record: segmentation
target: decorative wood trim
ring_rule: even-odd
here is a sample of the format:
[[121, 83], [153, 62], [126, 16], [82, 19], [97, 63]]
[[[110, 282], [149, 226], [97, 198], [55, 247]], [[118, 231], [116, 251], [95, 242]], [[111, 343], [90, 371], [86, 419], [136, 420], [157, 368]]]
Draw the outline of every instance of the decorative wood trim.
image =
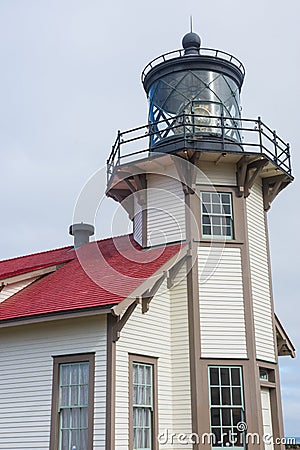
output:
[[27, 280], [31, 278], [40, 277], [56, 271], [58, 265], [54, 265], [43, 269], [31, 270], [23, 274], [15, 276], [5, 278], [1, 280], [0, 281], [2, 287], [3, 287], [9, 284], [13, 284], [18, 282]]
[[139, 286], [125, 299], [117, 305], [113, 306], [111, 309], [115, 316], [120, 316], [127, 308], [131, 304], [136, 301], [136, 299], [142, 296], [145, 292], [153, 287], [156, 281], [160, 279], [162, 276], [166, 276], [167, 271], [177, 262], [186, 255], [188, 250], [186, 245], [183, 245], [180, 250], [149, 278], [147, 279]]
[[86, 317], [91, 316], [103, 315], [111, 312], [111, 308], [106, 307], [101, 309], [97, 308], [85, 309], [73, 311], [65, 311], [53, 313], [44, 314], [35, 316], [13, 319], [8, 319], [4, 321], [0, 321], [0, 329], [3, 328], [35, 324], [36, 323], [42, 323], [51, 321], [55, 321], [69, 319]]
[[274, 314], [275, 322], [275, 326], [276, 332], [279, 337], [279, 339], [277, 339], [278, 351], [278, 355], [281, 357], [280, 352], [283, 348], [283, 346], [286, 350], [283, 354], [288, 354], [293, 358], [297, 357], [296, 356], [295, 348], [283, 327], [276, 314]]
[[168, 271], [167, 276], [167, 288], [170, 289], [174, 286], [175, 280], [179, 272], [183, 266], [186, 261], [187, 256], [185, 256], [179, 261]]
[[131, 192], [132, 193], [138, 192], [137, 191], [136, 187], [132, 184], [129, 178], [125, 178], [124, 181], [129, 188]]
[[265, 178], [262, 180], [263, 186], [263, 192], [264, 210], [267, 211], [270, 209], [272, 201], [273, 201], [280, 191], [284, 189], [290, 182], [290, 179], [285, 175], [278, 175], [269, 178]]
[[237, 164], [237, 183], [239, 191], [239, 196], [249, 197], [250, 190], [253, 186], [257, 178], [264, 167], [268, 164], [268, 160], [261, 156], [260, 159], [249, 162], [249, 157], [243, 156]]
[[106, 383], [106, 449], [115, 449], [115, 405], [116, 383], [116, 345], [114, 339], [114, 335], [117, 318], [111, 314], [107, 314], [107, 350]]
[[142, 312], [143, 314], [147, 312], [149, 309], [149, 305], [151, 301], [155, 295], [165, 279], [167, 274], [168, 273], [164, 272], [160, 279], [157, 280], [151, 289], [149, 289], [142, 294], [142, 299], [141, 297], [142, 303]]
[[121, 318], [119, 316], [115, 317], [115, 322], [113, 326], [113, 332], [112, 336], [113, 342], [114, 342], [118, 341], [120, 337], [121, 331], [125, 325], [138, 304], [137, 300], [132, 303], [131, 303], [123, 314]]

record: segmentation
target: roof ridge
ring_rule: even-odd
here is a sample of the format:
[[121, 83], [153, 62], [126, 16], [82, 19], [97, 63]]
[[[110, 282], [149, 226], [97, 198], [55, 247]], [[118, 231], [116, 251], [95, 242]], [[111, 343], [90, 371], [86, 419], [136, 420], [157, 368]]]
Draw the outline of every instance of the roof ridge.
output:
[[19, 259], [24, 259], [22, 258], [30, 257], [43, 254], [50, 253], [61, 250], [66, 250], [72, 248], [72, 246], [68, 245], [70, 246], [59, 247], [52, 249], [41, 251], [36, 252], [34, 253], [30, 253], [23, 255], [13, 257], [5, 259], [0, 260], [0, 264], [3, 263]]
[[[54, 252], [59, 251], [67, 250], [71, 250], [73, 247], [73, 245], [67, 245], [69, 246], [57, 247], [57, 248], [40, 251], [34, 253], [30, 253], [23, 255], [13, 257], [0, 260], [0, 264], [15, 260], [19, 260], [24, 258], [36, 256]], [[89, 243], [95, 242], [99, 243], [128, 236], [132, 236], [132, 232], [127, 234], [120, 235], [116, 236], [113, 236], [105, 238], [92, 241]]]

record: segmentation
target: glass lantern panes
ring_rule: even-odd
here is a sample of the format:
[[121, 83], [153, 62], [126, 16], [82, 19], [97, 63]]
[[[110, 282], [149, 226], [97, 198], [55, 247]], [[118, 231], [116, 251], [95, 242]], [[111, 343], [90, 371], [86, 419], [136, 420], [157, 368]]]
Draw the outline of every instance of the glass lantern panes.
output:
[[232, 200], [231, 193], [201, 192], [201, 208], [202, 230], [203, 237], [219, 238], [228, 239], [233, 239], [233, 223]]
[[210, 415], [211, 431], [213, 438], [212, 446], [218, 448], [236, 447], [245, 448], [244, 435], [237, 428], [238, 422], [245, 422], [243, 391], [242, 372], [241, 367], [211, 366], [209, 370], [210, 409]]
[[134, 450], [151, 450], [152, 446], [152, 424], [153, 402], [153, 367], [151, 364], [135, 363], [134, 361], [133, 366], [133, 446]]
[[80, 362], [78, 363], [70, 363], [60, 364], [59, 387], [59, 409], [60, 423], [59, 450], [87, 450], [88, 436], [88, 408], [89, 386], [89, 362]]
[[223, 135], [225, 139], [241, 142], [240, 130], [240, 103], [238, 86], [228, 75], [206, 70], [186, 70], [165, 75], [152, 84], [149, 93], [149, 121], [151, 125], [151, 133], [150, 146], [155, 146], [164, 139], [183, 134], [209, 134], [215, 136]]

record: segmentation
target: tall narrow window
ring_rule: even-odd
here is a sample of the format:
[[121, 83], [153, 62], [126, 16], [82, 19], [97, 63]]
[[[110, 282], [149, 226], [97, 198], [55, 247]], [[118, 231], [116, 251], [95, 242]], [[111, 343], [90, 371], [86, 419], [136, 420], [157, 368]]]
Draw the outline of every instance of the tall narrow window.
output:
[[201, 206], [202, 234], [205, 237], [229, 239], [233, 239], [233, 223], [232, 200], [231, 193], [202, 192], [201, 193]]
[[213, 366], [209, 368], [210, 406], [210, 413], [211, 431], [215, 440], [212, 447], [225, 448], [229, 446], [238, 447], [244, 447], [244, 437], [242, 432], [243, 424], [245, 420], [242, 377], [242, 372], [241, 367], [228, 367], [224, 366], [218, 367]]
[[52, 424], [50, 450], [92, 450], [93, 410], [94, 359], [94, 355], [89, 354], [87, 355], [75, 355], [55, 357], [54, 360], [53, 394], [52, 411]]
[[132, 400], [130, 408], [131, 408], [131, 422], [132, 426], [131, 435], [131, 449], [138, 450], [152, 450], [156, 449], [156, 416], [155, 393], [156, 363], [156, 359], [137, 357], [131, 356], [131, 384]]

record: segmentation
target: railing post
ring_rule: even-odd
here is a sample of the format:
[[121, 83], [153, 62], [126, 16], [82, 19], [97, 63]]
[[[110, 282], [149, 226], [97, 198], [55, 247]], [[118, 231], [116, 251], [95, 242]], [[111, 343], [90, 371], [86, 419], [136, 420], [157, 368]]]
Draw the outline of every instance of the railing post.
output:
[[273, 130], [273, 140], [275, 152], [275, 159], [274, 159], [276, 164], [278, 164], [278, 155], [277, 140], [276, 130]]
[[224, 112], [222, 108], [221, 115], [221, 129], [222, 145], [222, 149], [224, 153], [225, 150], [225, 133], [224, 126], [225, 128], [224, 116]]
[[185, 121], [186, 117], [185, 112], [183, 112], [182, 118], [183, 128], [184, 138], [184, 142], [186, 142], [186, 119]]
[[121, 155], [121, 147], [120, 149], [121, 141], [121, 131], [119, 130], [118, 129], [117, 145], [117, 165], [121, 164], [120, 163]]
[[290, 152], [290, 145], [291, 144], [287, 143], [287, 147], [286, 150], [288, 157], [288, 162], [289, 174], [291, 175], [292, 170], [291, 167]]
[[258, 124], [259, 140], [260, 152], [263, 153], [263, 149], [262, 136], [262, 125], [261, 118], [262, 117], [258, 116]]

